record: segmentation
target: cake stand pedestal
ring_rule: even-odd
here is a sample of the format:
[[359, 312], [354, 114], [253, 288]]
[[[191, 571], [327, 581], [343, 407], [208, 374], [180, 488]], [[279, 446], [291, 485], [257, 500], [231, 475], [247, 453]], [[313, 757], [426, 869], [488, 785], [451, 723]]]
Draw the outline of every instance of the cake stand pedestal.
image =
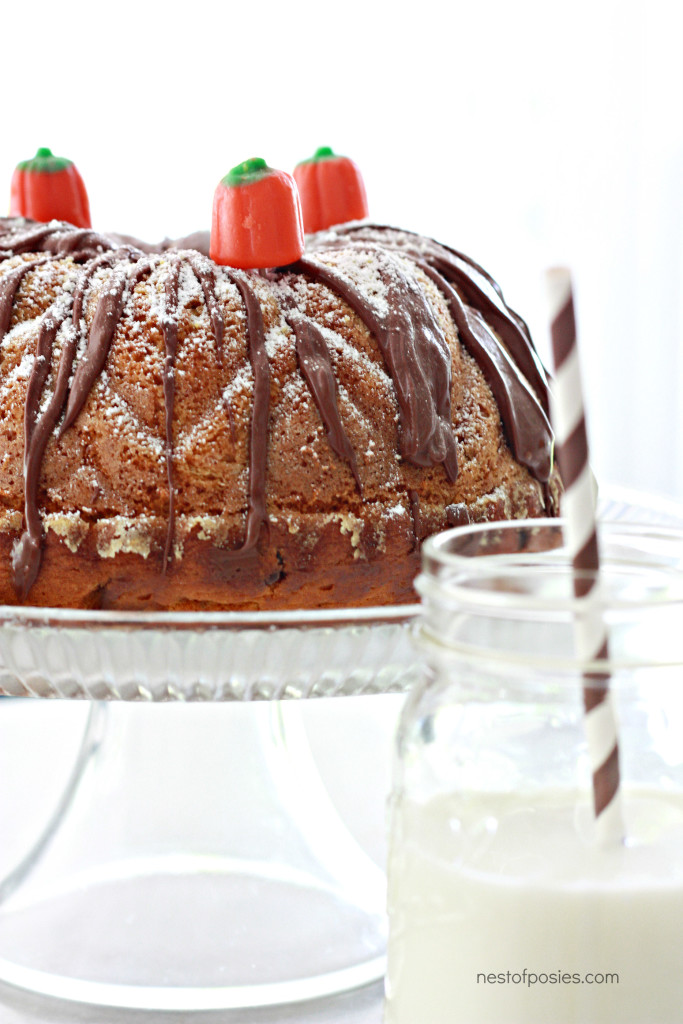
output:
[[[384, 875], [346, 828], [322, 783], [307, 741], [296, 701], [263, 698], [402, 691], [423, 671], [408, 641], [411, 608], [364, 612], [259, 615], [141, 615], [2, 609], [0, 686], [9, 693], [90, 698], [91, 705], [82, 745], [69, 782], [41, 837], [0, 884], [0, 981], [47, 996], [102, 1006], [184, 1011], [254, 1007], [296, 1002], [345, 991], [378, 979], [383, 974], [386, 940]], [[339, 759], [353, 758], [353, 737], [339, 736]]]

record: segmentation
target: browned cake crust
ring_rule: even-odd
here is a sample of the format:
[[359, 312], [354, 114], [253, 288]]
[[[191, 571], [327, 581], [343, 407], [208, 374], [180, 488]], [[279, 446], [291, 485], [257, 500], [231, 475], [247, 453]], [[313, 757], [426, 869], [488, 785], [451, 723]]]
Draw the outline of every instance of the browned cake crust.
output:
[[302, 263], [263, 274], [219, 268], [197, 250], [169, 248], [151, 253], [64, 225], [0, 220], [0, 604], [133, 609], [272, 609], [386, 604], [412, 601], [421, 538], [458, 522], [555, 514], [558, 482], [551, 465], [551, 437], [545, 414], [545, 380], [523, 324], [506, 306], [490, 278], [464, 257], [415, 235], [361, 225], [314, 237]]

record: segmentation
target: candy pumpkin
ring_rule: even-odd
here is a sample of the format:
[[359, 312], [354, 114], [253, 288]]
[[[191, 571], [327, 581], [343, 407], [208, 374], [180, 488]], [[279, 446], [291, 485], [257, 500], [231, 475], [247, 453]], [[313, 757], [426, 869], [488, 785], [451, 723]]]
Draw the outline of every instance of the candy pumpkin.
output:
[[293, 172], [300, 193], [305, 233], [313, 233], [344, 222], [363, 219], [369, 215], [364, 183], [359, 168], [350, 158], [337, 155], [328, 147], [320, 147], [313, 157], [298, 164]]
[[211, 258], [217, 263], [243, 269], [283, 266], [298, 260], [304, 251], [302, 215], [297, 188], [292, 176], [283, 171], [270, 168], [262, 158], [252, 158], [233, 168], [218, 184], [214, 197], [210, 249]]
[[19, 163], [14, 172], [11, 185], [10, 216], [22, 216], [39, 222], [48, 222], [54, 219], [66, 221], [80, 228], [91, 228], [91, 222], [88, 197], [82, 178], [73, 162], [65, 158], [54, 156], [49, 148], [39, 148], [34, 158]]

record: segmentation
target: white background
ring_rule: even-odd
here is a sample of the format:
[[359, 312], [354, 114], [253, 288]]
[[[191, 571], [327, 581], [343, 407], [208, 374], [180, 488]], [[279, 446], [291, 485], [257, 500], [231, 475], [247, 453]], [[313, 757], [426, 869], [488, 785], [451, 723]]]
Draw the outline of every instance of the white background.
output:
[[[561, 260], [574, 270], [595, 471], [600, 480], [683, 497], [683, 130], [683, 3], [664, 0], [576, 0], [572, 4], [530, 0], [366, 2], [157, 2], [74, 3], [15, 0], [0, 16], [3, 129], [0, 135], [0, 213], [14, 165], [44, 145], [75, 160], [87, 182], [95, 227], [137, 234], [150, 240], [208, 227], [214, 186], [233, 164], [255, 154], [286, 170], [325, 143], [355, 158], [364, 171], [372, 218], [429, 233], [471, 255], [499, 278], [509, 302], [529, 321], [541, 352], [548, 352], [541, 283], [543, 267]], [[368, 842], [380, 827], [396, 698], [378, 698], [374, 718], [366, 704], [361, 720], [375, 734], [356, 736], [342, 719], [354, 706], [333, 707], [339, 735], [355, 735], [357, 749], [373, 751], [372, 804], [363, 803]], [[6, 703], [3, 734], [30, 735], [32, 751], [44, 750], [34, 715], [72, 715], [74, 708]], [[31, 1003], [2, 989], [0, 1016], [9, 1023], [88, 1020], [93, 1017]], [[374, 989], [353, 1020], [380, 1021], [381, 991]], [[50, 719], [49, 736], [72, 738]], [[1, 775], [7, 778], [18, 763], [14, 752]], [[313, 738], [327, 736], [311, 717]]]
[[290, 2], [194, 3], [34, 3], [15, 3], [2, 19], [2, 78], [4, 125], [0, 147], [0, 182], [9, 183], [13, 166], [43, 144], [76, 161], [88, 185], [95, 227], [156, 239], [208, 227], [214, 186], [233, 164], [255, 154], [286, 170], [324, 144], [354, 157], [364, 171], [373, 218], [434, 235], [475, 257], [500, 280], [509, 302], [528, 320], [542, 354], [548, 353], [541, 276], [548, 263], [567, 262], [574, 271], [595, 472], [601, 481], [683, 496], [683, 162], [683, 3], [664, 0], [580, 0], [571, 4], [527, 0], [454, 3]]

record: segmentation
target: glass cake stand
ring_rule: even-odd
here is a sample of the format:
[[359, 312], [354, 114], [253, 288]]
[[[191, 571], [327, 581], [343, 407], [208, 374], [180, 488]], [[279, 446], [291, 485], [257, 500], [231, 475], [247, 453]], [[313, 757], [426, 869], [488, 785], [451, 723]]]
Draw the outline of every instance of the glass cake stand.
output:
[[[379, 979], [385, 965], [385, 876], [344, 825], [323, 785], [297, 712], [302, 697], [404, 692], [425, 670], [409, 638], [418, 606], [337, 611], [262, 613], [128, 613], [0, 608], [0, 692], [18, 696], [81, 698], [91, 701], [87, 726], [71, 777], [38, 840], [0, 883], [0, 981], [35, 993], [100, 1006], [164, 1010], [240, 1009], [297, 1002], [345, 991]], [[616, 492], [601, 504], [604, 518], [679, 525], [683, 519], [679, 505]], [[353, 736], [339, 736], [339, 764], [354, 760]]]
[[[424, 671], [409, 639], [417, 605], [389, 608], [273, 613], [127, 613], [0, 607], [0, 691], [8, 695], [90, 700], [88, 722], [70, 779], [37, 841], [0, 883], [0, 981], [41, 995], [101, 1006], [164, 1010], [236, 1009], [297, 1002], [352, 989], [380, 978], [385, 968], [385, 875], [348, 830], [321, 781], [298, 711], [296, 698], [402, 692]], [[352, 736], [339, 736], [339, 764], [354, 757]]]

